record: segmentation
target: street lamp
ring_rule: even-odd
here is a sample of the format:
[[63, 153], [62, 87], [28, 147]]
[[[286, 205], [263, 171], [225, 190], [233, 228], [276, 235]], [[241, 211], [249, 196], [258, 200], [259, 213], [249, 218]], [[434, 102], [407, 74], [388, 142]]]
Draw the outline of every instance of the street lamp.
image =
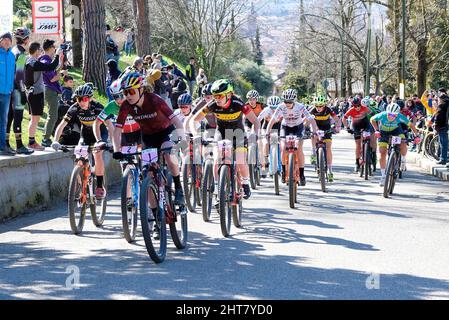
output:
[[371, 30], [372, 26], [371, 19], [371, 11], [372, 5], [371, 0], [369, 0], [368, 3], [368, 8], [364, 2], [361, 3], [365, 6], [366, 10], [367, 8], [368, 18], [368, 24], [367, 45], [366, 67], [365, 74], [366, 72], [365, 85], [365, 96], [368, 96], [370, 92], [370, 70], [370, 65], [371, 45]]
[[406, 6], [406, 0], [402, 0], [402, 32], [401, 51], [401, 55], [402, 59], [401, 64], [401, 69], [400, 92], [400, 97], [401, 99], [405, 99], [405, 84], [406, 72], [405, 65], [406, 61], [405, 52], [405, 36]]
[[343, 38], [342, 34], [340, 30], [341, 27], [337, 25], [332, 21], [331, 20], [324, 17], [312, 14], [305, 14], [304, 12], [303, 16], [308, 16], [315, 17], [328, 22], [334, 26], [340, 38], [341, 48], [341, 56], [340, 77], [340, 97], [344, 97], [346, 95], [343, 91], [344, 71], [344, 45]]

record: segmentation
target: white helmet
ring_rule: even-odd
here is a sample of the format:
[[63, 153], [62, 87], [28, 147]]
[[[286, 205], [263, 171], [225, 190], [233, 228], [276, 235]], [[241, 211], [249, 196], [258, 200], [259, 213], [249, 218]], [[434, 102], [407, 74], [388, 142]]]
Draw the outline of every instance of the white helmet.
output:
[[122, 91], [121, 83], [121, 79], [118, 79], [111, 83], [110, 88], [109, 88], [111, 95], [117, 95], [121, 93]]
[[282, 97], [283, 99], [289, 101], [294, 101], [297, 97], [297, 93], [295, 89], [288, 89], [284, 91], [283, 90]]
[[247, 96], [246, 94], [247, 99], [253, 98], [258, 99], [259, 97], [259, 93], [255, 90], [250, 90], [247, 94]]
[[367, 97], [363, 99], [362, 100], [361, 102], [362, 106], [369, 107], [370, 105], [370, 98]]
[[270, 96], [267, 100], [267, 106], [273, 109], [277, 108], [282, 102], [281, 98], [277, 96]]
[[388, 105], [386, 109], [386, 112], [390, 113], [399, 114], [400, 110], [400, 108], [398, 104], [396, 103], [392, 103]]

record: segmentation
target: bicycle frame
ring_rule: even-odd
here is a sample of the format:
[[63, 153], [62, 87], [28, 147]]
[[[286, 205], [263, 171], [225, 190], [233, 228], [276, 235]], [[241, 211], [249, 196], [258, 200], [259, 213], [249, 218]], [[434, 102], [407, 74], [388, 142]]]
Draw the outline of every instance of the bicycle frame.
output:
[[[299, 145], [299, 138], [293, 135], [289, 135], [285, 137], [285, 148], [288, 155], [292, 154], [294, 155], [294, 159], [295, 165], [294, 164], [295, 169], [295, 173], [294, 174], [295, 178], [295, 182], [299, 182], [299, 171], [297, 163], [298, 162], [298, 158], [297, 153]], [[286, 178], [288, 178], [288, 174], [286, 174]], [[286, 165], [287, 171], [289, 166], [287, 166]]]
[[[223, 166], [229, 166], [230, 170], [230, 195], [231, 205], [237, 206], [240, 200], [241, 196], [240, 190], [241, 184], [240, 175], [236, 167], [236, 152], [232, 142], [228, 140], [223, 140], [218, 144], [222, 155], [221, 159], [222, 164], [220, 162], [218, 170], [219, 176]], [[235, 190], [235, 180], [237, 178], [238, 187], [239, 191]], [[231, 149], [232, 154], [230, 159], [229, 156], [229, 149]], [[231, 163], [224, 163], [229, 161], [231, 159]], [[236, 178], [236, 172], [238, 176]]]

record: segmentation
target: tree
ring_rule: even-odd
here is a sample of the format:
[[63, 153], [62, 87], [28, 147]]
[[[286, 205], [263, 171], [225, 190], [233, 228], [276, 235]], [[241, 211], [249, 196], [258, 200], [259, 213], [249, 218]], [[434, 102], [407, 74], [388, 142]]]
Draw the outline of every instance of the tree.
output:
[[85, 45], [84, 44], [83, 81], [95, 83], [100, 93], [106, 93], [106, 68], [105, 64], [106, 50], [106, 37], [105, 32], [106, 28], [105, 21], [105, 8], [103, 0], [82, 0], [82, 15], [84, 39]]
[[303, 97], [307, 96], [307, 90], [308, 82], [306, 77], [300, 73], [296, 71], [291, 71], [289, 72], [288, 72], [284, 80], [284, 84], [283, 89], [289, 89], [291, 88], [297, 90], [298, 95], [299, 97]]
[[78, 68], [82, 67], [83, 60], [82, 47], [81, 32], [81, 28], [79, 17], [76, 17], [77, 12], [72, 10], [74, 7], [79, 9], [81, 12], [81, 0], [69, 0], [72, 7], [71, 33], [72, 41], [73, 65], [74, 67]]
[[149, 8], [147, 0], [133, 0], [135, 7], [137, 15], [136, 41], [137, 55], [142, 57], [147, 54], [151, 53], [150, 25], [149, 16]]
[[260, 66], [264, 64], [263, 58], [263, 54], [261, 46], [260, 37], [260, 30], [258, 26], [256, 29], [256, 34], [255, 39], [253, 43], [253, 49], [254, 61]]
[[238, 62], [232, 65], [232, 69], [235, 73], [234, 79], [240, 77], [244, 79], [248, 82], [252, 84], [253, 88], [258, 91], [262, 95], [270, 95], [273, 89], [274, 82], [271, 77], [271, 73], [265, 67], [257, 65], [256, 63], [247, 59], [243, 59]]

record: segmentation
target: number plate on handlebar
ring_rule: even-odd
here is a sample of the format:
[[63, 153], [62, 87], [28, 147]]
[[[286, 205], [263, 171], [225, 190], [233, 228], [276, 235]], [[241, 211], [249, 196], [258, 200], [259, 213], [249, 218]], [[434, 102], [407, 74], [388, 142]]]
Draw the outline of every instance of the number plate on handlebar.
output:
[[88, 149], [89, 151], [89, 146], [76, 146], [74, 150], [74, 153], [77, 159], [82, 158], [87, 158], [88, 154], [89, 154]]
[[142, 150], [142, 159], [143, 163], [148, 165], [149, 164], [156, 163], [158, 160], [158, 149], [156, 148], [149, 148], [151, 149]]
[[397, 136], [393, 136], [391, 139], [391, 144], [396, 145], [398, 145], [402, 143], [402, 138]]
[[137, 146], [125, 146], [121, 148], [121, 153], [124, 154], [133, 154], [137, 153]]
[[363, 131], [362, 134], [363, 138], [370, 138], [371, 137], [371, 133], [367, 131]]

